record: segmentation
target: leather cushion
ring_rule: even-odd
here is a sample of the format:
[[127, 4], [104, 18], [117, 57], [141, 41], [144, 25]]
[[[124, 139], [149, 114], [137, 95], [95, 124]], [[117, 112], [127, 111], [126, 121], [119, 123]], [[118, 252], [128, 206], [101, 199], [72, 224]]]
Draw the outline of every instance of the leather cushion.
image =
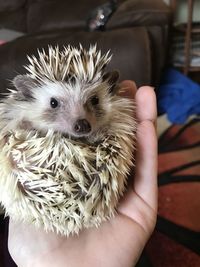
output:
[[94, 0], [96, 1], [86, 0], [82, 2], [78, 1], [79, 2], [73, 0], [63, 1], [62, 0], [38, 1], [34, 0], [29, 6], [27, 16], [28, 33], [32, 33], [42, 31], [60, 29], [86, 29], [86, 21], [90, 11], [99, 5], [105, 2], [104, 0]]
[[0, 12], [12, 11], [20, 8], [24, 6], [26, 2], [26, 0], [1, 0], [0, 3]]
[[16, 30], [22, 32], [26, 32], [26, 16], [22, 9], [19, 9], [15, 11], [5, 12], [0, 12], [0, 28], [4, 28]]
[[145, 0], [128, 0], [123, 2], [116, 11], [108, 22], [107, 25], [107, 29], [119, 28], [120, 27], [140, 26], [161, 25], [159, 26], [168, 24], [171, 17], [171, 11], [169, 7], [162, 1], [158, 0], [149, 1]]
[[86, 49], [91, 44], [97, 43], [98, 48], [105, 52], [111, 50], [113, 57], [111, 62], [108, 67], [108, 69], [118, 69], [121, 74], [121, 80], [128, 79], [135, 80], [138, 86], [151, 83], [151, 61], [150, 44], [147, 32], [144, 27], [137, 27], [139, 28], [129, 29], [115, 30], [107, 32], [96, 32], [92, 33], [88, 32], [77, 32], [55, 31], [42, 34], [38, 34], [22, 37], [13, 42], [0, 46], [0, 92], [5, 92], [6, 87], [10, 86], [9, 80], [13, 79], [17, 73], [25, 73], [26, 71], [23, 67], [23, 65], [27, 64], [26, 54], [37, 54], [37, 48], [48, 47], [49, 44], [54, 45], [58, 44], [61, 46], [70, 44], [78, 46], [81, 42]]

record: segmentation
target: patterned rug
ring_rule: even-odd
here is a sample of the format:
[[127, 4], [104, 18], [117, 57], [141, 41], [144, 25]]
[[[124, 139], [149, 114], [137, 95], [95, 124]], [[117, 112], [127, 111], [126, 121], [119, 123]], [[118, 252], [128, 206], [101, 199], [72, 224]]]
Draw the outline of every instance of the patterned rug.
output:
[[[194, 119], [184, 126], [170, 126], [159, 139], [159, 173], [158, 177], [159, 191], [159, 195], [158, 218], [156, 228], [139, 261], [136, 267], [200, 267], [200, 119]], [[0, 266], [5, 267], [13, 267], [17, 266], [12, 261], [7, 250], [7, 219], [3, 221], [3, 215], [0, 218]]]
[[159, 193], [158, 218], [156, 228], [137, 266], [138, 267], [200, 267], [200, 119], [194, 119], [184, 126], [171, 126], [159, 139], [159, 173], [158, 177]]

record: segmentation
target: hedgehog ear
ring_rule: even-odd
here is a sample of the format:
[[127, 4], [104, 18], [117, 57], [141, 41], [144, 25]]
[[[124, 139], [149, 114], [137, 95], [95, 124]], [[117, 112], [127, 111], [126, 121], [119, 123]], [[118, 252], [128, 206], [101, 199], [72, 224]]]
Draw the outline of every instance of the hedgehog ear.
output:
[[118, 84], [119, 76], [119, 71], [115, 70], [114, 71], [105, 73], [103, 76], [103, 81], [107, 81], [110, 87], [109, 88], [109, 92], [114, 95], [115, 94], [117, 93], [118, 89], [117, 82]]
[[33, 98], [33, 94], [32, 89], [37, 86], [37, 84], [36, 80], [27, 75], [17, 75], [13, 80], [13, 84], [15, 87], [22, 95], [25, 99], [29, 99]]

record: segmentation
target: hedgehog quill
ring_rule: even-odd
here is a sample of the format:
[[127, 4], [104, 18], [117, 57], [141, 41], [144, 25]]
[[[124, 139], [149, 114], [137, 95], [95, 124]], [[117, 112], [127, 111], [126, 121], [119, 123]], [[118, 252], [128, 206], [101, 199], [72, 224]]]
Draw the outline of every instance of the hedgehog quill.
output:
[[127, 176], [133, 164], [133, 157], [136, 123], [134, 119], [134, 102], [118, 95], [120, 88], [118, 84], [119, 75], [117, 71], [105, 72], [105, 68], [111, 59], [109, 52], [104, 55], [93, 46], [86, 50], [80, 45], [79, 49], [68, 45], [61, 50], [57, 47], [49, 47], [47, 52], [38, 50], [38, 56], [28, 56], [27, 74], [16, 76], [13, 81], [14, 89], [10, 89], [7, 95], [0, 103], [0, 165], [0, 201], [3, 205], [7, 214], [15, 220], [31, 223], [38, 227], [42, 227], [47, 231], [53, 231], [63, 235], [78, 234], [81, 229], [100, 225], [104, 221], [114, 216], [118, 202], [125, 190]]

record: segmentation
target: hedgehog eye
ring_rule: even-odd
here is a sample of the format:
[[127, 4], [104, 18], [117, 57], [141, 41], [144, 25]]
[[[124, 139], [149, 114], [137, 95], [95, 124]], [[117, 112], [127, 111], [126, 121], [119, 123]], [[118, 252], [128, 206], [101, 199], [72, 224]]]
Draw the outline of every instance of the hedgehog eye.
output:
[[93, 106], [98, 105], [99, 104], [99, 100], [98, 96], [94, 95], [96, 96], [91, 97], [90, 101]]
[[57, 108], [58, 106], [58, 102], [55, 98], [51, 98], [50, 103], [51, 107], [53, 108]]

